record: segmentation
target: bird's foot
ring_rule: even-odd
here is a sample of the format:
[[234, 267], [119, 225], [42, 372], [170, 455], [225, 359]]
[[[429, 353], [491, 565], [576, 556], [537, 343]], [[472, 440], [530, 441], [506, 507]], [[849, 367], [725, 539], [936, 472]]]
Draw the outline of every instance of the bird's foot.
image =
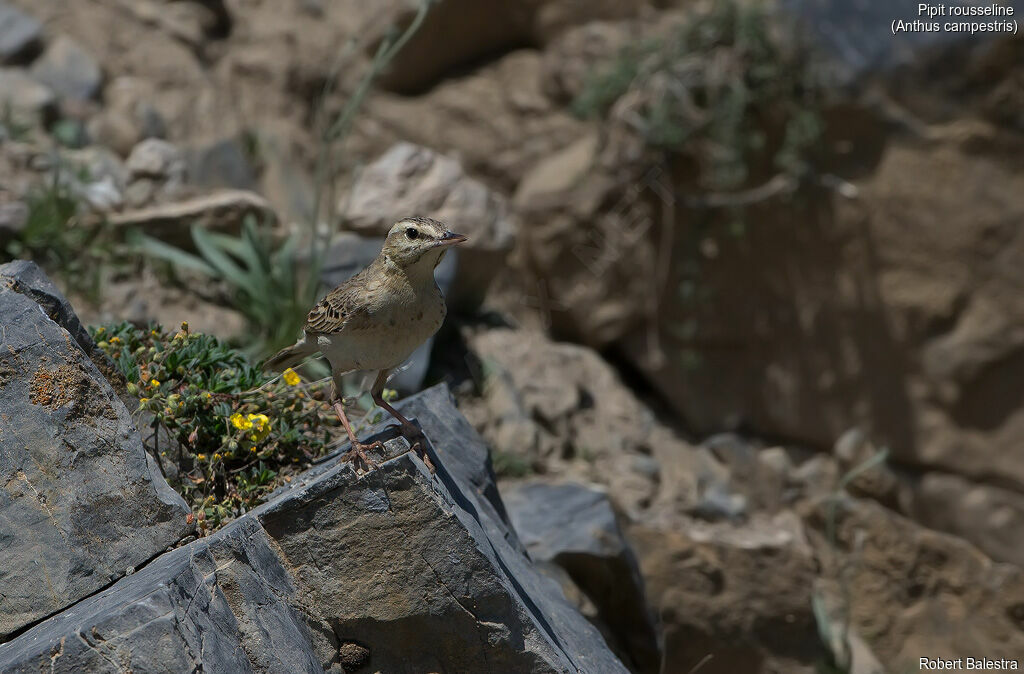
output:
[[412, 449], [421, 459], [429, 470], [432, 475], [436, 474], [436, 469], [425, 448], [419, 441], [412, 445]]
[[384, 452], [385, 448], [382, 442], [378, 440], [370, 443], [352, 442], [350, 450], [340, 457], [342, 462], [350, 462], [354, 465], [361, 464], [365, 472], [377, 468], [378, 464], [368, 456], [367, 451], [372, 450], [378, 450]]
[[403, 437], [410, 441], [411, 445], [410, 449], [420, 457], [429, 470], [432, 475], [436, 473], [436, 469], [426, 450], [425, 443], [426, 437], [418, 427], [411, 438], [403, 433]]

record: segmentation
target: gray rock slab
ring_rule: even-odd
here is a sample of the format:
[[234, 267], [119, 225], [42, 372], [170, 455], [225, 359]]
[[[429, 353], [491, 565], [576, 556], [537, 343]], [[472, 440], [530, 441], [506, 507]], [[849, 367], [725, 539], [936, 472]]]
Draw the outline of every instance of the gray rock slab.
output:
[[52, 89], [62, 98], [80, 101], [94, 99], [99, 95], [104, 79], [103, 72], [96, 59], [70, 37], [61, 35], [54, 40], [31, 66], [30, 71], [34, 78]]
[[612, 504], [604, 491], [579, 483], [528, 482], [503, 486], [503, 493], [514, 528], [534, 560], [557, 565], [566, 571], [573, 582], [596, 606], [599, 618], [617, 639], [635, 671], [655, 673], [659, 671], [661, 658], [655, 621], [648, 608], [642, 579], [636, 557], [618, 524]]
[[258, 187], [254, 169], [240, 141], [229, 137], [204, 146], [187, 149], [184, 154], [187, 167], [187, 175], [190, 183], [206, 188], [224, 188], [248, 190], [254, 190]]
[[[428, 671], [517, 672], [626, 672], [596, 631], [562, 596], [556, 584], [537, 573], [487, 495], [488, 464], [468, 465], [486, 449], [454, 408], [448, 390], [438, 387], [406, 402], [404, 410], [418, 419], [428, 437], [437, 473], [431, 474], [403, 439], [386, 430], [387, 457], [376, 470], [361, 474], [333, 459], [311, 470], [264, 505], [212, 535], [161, 556], [137, 572], [0, 647], [0, 672], [34, 672], [52, 666], [54, 672], [99, 671], [421, 672]], [[463, 453], [471, 459], [445, 461]]]
[[32, 16], [4, 2], [0, 2], [0, 63], [7, 64], [24, 61], [29, 58], [40, 49], [42, 42], [42, 24]]
[[17, 261], [0, 267], [0, 561], [0, 641], [101, 589], [179, 542], [188, 533], [186, 504], [151, 469], [132, 418], [88, 353], [91, 341], [61, 295], [33, 264]]

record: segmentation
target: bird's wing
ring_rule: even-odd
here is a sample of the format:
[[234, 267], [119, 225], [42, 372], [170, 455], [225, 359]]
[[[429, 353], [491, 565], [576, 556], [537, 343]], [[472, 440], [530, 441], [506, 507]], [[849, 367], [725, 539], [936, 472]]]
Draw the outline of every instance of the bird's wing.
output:
[[370, 328], [372, 315], [368, 301], [375, 292], [379, 283], [373, 280], [368, 268], [332, 290], [308, 313], [305, 328], [306, 332], [324, 334], [363, 330]]

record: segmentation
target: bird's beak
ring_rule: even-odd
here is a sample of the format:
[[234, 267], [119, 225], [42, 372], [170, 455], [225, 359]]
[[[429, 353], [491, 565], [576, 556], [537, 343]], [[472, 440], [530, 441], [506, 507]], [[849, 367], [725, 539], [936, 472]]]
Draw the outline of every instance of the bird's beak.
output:
[[448, 231], [444, 236], [437, 240], [435, 246], [449, 246], [459, 244], [466, 241], [467, 237], [464, 235]]

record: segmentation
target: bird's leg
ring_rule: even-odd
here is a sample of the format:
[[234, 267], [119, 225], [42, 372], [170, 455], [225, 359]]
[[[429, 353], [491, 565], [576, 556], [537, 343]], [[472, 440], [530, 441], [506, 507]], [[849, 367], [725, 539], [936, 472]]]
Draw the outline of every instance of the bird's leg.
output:
[[382, 442], [378, 440], [371, 443], [361, 443], [358, 439], [345, 413], [341, 399], [337, 399], [333, 405], [350, 439], [351, 448], [347, 453], [343, 455], [342, 461], [347, 461], [354, 462], [355, 458], [361, 460], [366, 469], [372, 469], [378, 466], [366, 453], [368, 449], [378, 449], [384, 452], [384, 446]]
[[370, 391], [374, 403], [386, 411], [401, 424], [404, 437], [412, 443], [411, 449], [418, 454], [433, 474], [435, 469], [421, 441], [426, 439], [421, 429], [414, 424], [392, 406], [383, 398], [382, 393], [389, 371], [382, 369]]

